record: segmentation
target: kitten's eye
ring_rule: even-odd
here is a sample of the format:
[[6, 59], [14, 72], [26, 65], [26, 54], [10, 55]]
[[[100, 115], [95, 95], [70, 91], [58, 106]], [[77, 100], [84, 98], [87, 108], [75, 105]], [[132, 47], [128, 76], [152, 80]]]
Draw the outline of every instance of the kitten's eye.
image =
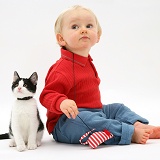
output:
[[72, 25], [72, 27], [70, 28], [74, 29], [78, 29], [80, 27], [77, 25]]
[[15, 86], [16, 88], [18, 85], [18, 83], [16, 83]]
[[85, 27], [88, 28], [93, 28], [93, 25], [91, 24], [89, 24]]
[[27, 87], [27, 84], [22, 85], [25, 87]]

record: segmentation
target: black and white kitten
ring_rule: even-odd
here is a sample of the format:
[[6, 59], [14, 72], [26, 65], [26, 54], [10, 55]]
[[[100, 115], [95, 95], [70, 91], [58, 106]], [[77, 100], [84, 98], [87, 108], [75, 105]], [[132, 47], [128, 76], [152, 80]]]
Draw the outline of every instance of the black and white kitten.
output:
[[7, 134], [1, 135], [1, 139], [11, 138], [11, 140], [9, 146], [12, 147], [17, 147], [18, 152], [19, 151], [24, 151], [26, 148], [26, 144], [28, 149], [32, 150], [37, 148], [37, 147], [41, 145], [41, 140], [43, 136], [44, 129], [44, 125], [40, 118], [39, 112], [37, 106], [36, 100], [33, 97], [36, 92], [36, 88], [38, 77], [37, 73], [35, 72], [28, 78], [20, 78], [20, 77], [16, 71], [14, 73], [12, 87], [12, 91], [16, 99], [13, 106], [11, 114], [11, 119], [9, 129], [9, 133], [7, 137]]

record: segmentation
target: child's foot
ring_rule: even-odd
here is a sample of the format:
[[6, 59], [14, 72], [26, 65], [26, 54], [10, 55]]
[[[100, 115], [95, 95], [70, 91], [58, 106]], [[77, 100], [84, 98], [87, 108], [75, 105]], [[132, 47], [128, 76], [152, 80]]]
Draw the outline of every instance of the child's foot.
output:
[[144, 124], [140, 122], [137, 122], [134, 124], [135, 128], [148, 129], [152, 129], [153, 131], [152, 135], [151, 133], [150, 136], [149, 138], [152, 139], [160, 139], [160, 127], [151, 126], [151, 125]]
[[136, 128], [136, 126], [132, 137], [132, 141], [133, 143], [144, 144], [146, 143], [153, 131], [151, 130], [153, 129], [146, 129]]
[[160, 127], [155, 127], [154, 129], [153, 127], [153, 132], [150, 136], [149, 138], [152, 139], [160, 139]]

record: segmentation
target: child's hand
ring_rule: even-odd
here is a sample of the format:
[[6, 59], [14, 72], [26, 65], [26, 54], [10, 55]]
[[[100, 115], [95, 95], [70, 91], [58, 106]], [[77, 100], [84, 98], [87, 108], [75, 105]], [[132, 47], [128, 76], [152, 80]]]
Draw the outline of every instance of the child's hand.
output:
[[79, 112], [77, 108], [77, 107], [76, 103], [72, 100], [68, 99], [64, 100], [63, 100], [60, 105], [60, 108], [63, 113], [70, 119], [72, 117], [74, 119], [75, 119]]

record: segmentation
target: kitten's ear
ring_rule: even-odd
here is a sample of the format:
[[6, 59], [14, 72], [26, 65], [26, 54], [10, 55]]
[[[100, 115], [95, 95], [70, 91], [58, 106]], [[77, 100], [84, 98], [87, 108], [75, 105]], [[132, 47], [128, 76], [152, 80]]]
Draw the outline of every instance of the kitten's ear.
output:
[[16, 71], [14, 71], [13, 81], [14, 83], [17, 79], [21, 78], [20, 77]]
[[29, 77], [31, 78], [29, 78], [31, 82], [35, 85], [36, 85], [38, 80], [38, 76], [36, 72], [35, 72]]

